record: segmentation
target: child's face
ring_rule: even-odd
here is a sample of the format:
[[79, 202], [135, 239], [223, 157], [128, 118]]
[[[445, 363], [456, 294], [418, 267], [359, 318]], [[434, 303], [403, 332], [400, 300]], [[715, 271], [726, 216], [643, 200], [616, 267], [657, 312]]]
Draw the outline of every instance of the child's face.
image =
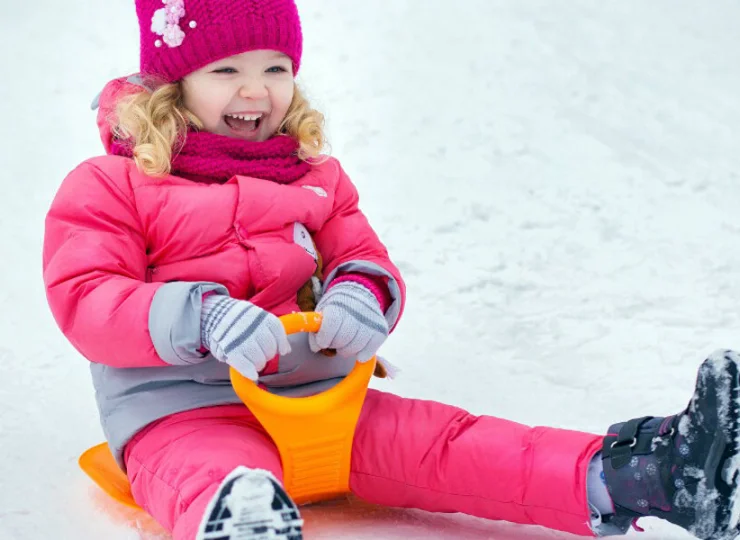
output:
[[269, 50], [256, 50], [229, 57], [210, 64], [186, 76], [182, 85], [185, 105], [204, 125], [205, 130], [213, 133], [251, 141], [265, 141], [275, 134], [286, 114], [293, 98], [294, 88], [292, 61], [285, 54]]

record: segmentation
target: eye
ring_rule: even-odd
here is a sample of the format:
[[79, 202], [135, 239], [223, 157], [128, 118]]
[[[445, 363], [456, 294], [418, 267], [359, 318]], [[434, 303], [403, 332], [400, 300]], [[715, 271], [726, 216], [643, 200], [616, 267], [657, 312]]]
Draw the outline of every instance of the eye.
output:
[[271, 67], [266, 70], [266, 72], [271, 73], [284, 73], [288, 71], [287, 69], [282, 66], [277, 65]]
[[232, 74], [237, 72], [236, 69], [229, 67], [224, 67], [213, 70], [212, 74], [213, 73], [219, 73]]

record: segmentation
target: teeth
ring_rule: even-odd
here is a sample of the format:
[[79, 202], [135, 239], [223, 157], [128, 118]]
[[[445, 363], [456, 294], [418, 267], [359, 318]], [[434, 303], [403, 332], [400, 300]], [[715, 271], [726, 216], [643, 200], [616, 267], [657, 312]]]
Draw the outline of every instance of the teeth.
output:
[[263, 116], [263, 114], [259, 113], [261, 114], [248, 115], [244, 115], [228, 114], [227, 116], [247, 121], [255, 121]]

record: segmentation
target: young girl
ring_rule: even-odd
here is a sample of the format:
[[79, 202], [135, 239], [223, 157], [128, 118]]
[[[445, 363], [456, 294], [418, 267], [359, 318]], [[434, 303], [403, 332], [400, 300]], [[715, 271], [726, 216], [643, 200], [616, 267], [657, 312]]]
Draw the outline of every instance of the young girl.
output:
[[[358, 206], [357, 191], [335, 158], [319, 157], [323, 147], [322, 116], [311, 108], [294, 84], [302, 52], [301, 28], [294, 0], [136, 0], [141, 30], [141, 75], [110, 82], [100, 96], [98, 121], [107, 155], [85, 161], [65, 178], [47, 216], [43, 263], [48, 300], [59, 327], [90, 364], [103, 427], [111, 449], [130, 480], [136, 501], [178, 539], [302, 539], [300, 514], [282, 488], [280, 460], [273, 442], [231, 389], [227, 372], [230, 366], [278, 394], [304, 396], [329, 388], [349, 372], [355, 359], [370, 360], [400, 319], [404, 300], [404, 281]], [[705, 539], [730, 539], [739, 533], [740, 504], [734, 504], [738, 481], [738, 366], [740, 355], [719, 351], [701, 366], [694, 396], [685, 411], [666, 418], [644, 417], [613, 425], [605, 436], [541, 427], [533, 428], [433, 402], [405, 399], [370, 389], [357, 428], [352, 457], [351, 490], [374, 503], [535, 524], [583, 535], [621, 534], [641, 516], [659, 516]], [[324, 320], [319, 333], [287, 337], [277, 317], [300, 309], [298, 291], [308, 292]]]

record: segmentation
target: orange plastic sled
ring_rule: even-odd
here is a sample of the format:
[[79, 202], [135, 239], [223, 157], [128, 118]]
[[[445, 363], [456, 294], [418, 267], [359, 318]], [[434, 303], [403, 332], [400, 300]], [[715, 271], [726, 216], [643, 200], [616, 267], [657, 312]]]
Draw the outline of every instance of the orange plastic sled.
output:
[[[274, 395], [260, 388], [252, 381], [242, 376], [234, 369], [230, 370], [231, 381], [236, 393], [269, 433], [278, 448], [282, 462], [285, 488], [298, 505], [333, 498], [349, 492], [349, 477], [352, 444], [357, 423], [375, 365], [374, 357], [371, 361], [356, 364], [352, 372], [333, 388], [317, 395], [300, 398], [291, 398]], [[106, 442], [86, 450], [79, 458], [79, 466], [97, 485], [113, 498], [130, 507], [139, 508], [132, 496], [127, 476], [117, 465]], [[322, 316], [316, 313], [297, 313], [280, 317], [288, 334], [319, 331]]]

